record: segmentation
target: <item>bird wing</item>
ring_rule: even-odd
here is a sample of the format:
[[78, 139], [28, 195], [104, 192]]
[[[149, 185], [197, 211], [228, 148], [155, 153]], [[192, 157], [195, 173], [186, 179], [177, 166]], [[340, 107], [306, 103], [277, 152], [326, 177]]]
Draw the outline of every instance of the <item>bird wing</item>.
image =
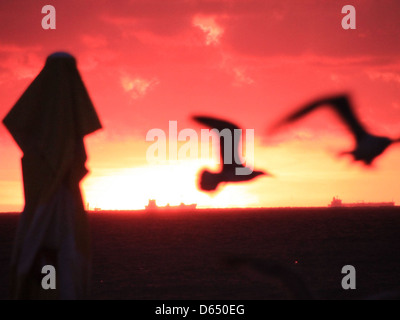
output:
[[[193, 119], [198, 122], [205, 125], [210, 128], [218, 130], [220, 141], [220, 155], [223, 166], [223, 170], [232, 169], [239, 166], [241, 165], [236, 164], [235, 159], [239, 160], [238, 153], [239, 142], [241, 141], [241, 137], [242, 133], [240, 128], [236, 125], [230, 122], [212, 117], [202, 116], [194, 116]], [[227, 139], [222, 131], [227, 128], [230, 132], [231, 145], [229, 150], [231, 151], [231, 164], [225, 162], [229, 162], [225, 160], [225, 144]]]
[[276, 127], [288, 123], [293, 122], [299, 119], [320, 107], [326, 105], [331, 106], [334, 110], [346, 124], [350, 130], [354, 135], [357, 141], [360, 141], [368, 133], [355, 114], [351, 105], [349, 99], [346, 95], [340, 95], [336, 96], [319, 99], [300, 108], [295, 112], [291, 114], [280, 122]]

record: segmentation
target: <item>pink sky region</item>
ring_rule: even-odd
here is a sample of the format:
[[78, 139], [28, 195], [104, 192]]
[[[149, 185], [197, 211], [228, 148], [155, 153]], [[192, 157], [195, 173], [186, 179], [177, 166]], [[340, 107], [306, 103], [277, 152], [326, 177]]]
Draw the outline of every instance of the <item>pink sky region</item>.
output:
[[[88, 174], [81, 185], [85, 200], [92, 207], [107, 209], [141, 209], [152, 198], [160, 204], [196, 203], [201, 207], [286, 206], [325, 206], [336, 194], [346, 202], [367, 201], [400, 201], [398, 164], [400, 157], [400, 146], [394, 145], [368, 169], [359, 164], [353, 164], [350, 158], [337, 158], [338, 152], [352, 148], [353, 141], [347, 130], [329, 110], [321, 110], [273, 135], [267, 133], [271, 125], [299, 105], [322, 95], [343, 92], [349, 93], [360, 118], [373, 133], [395, 137], [400, 135], [400, 1], [319, 1], [209, 0], [205, 1], [185, 0], [142, 0], [124, 1], [112, 0], [64, 1], [56, 0], [47, 2], [2, 0], [0, 4], [0, 118], [4, 118], [17, 100], [43, 67], [47, 56], [56, 51], [67, 51], [76, 57], [81, 74], [104, 128], [86, 138]], [[254, 166], [274, 174], [274, 178], [264, 177], [246, 183], [226, 186], [212, 195], [197, 190], [197, 173], [205, 166], [218, 170], [214, 158], [150, 163], [146, 160], [146, 151], [152, 142], [146, 141], [146, 132], [157, 127], [168, 133], [169, 121], [177, 121], [178, 131], [189, 127], [200, 133], [201, 127], [190, 118], [202, 114], [225, 118], [238, 124], [244, 129], [254, 129]], [[0, 211], [23, 210], [24, 200], [20, 158], [23, 154], [2, 124], [0, 130]], [[42, 29], [42, 7], [48, 4], [56, 8], [56, 30]], [[356, 10], [356, 29], [344, 30], [342, 26], [342, 7], [351, 4]]]

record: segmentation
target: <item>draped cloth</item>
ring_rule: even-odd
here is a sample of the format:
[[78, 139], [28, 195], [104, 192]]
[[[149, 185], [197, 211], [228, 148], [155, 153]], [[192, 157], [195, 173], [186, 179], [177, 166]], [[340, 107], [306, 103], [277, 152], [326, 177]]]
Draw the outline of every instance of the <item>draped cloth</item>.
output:
[[[3, 120], [4, 124], [20, 148], [23, 152], [22, 165], [25, 205], [18, 224], [11, 263], [11, 298], [16, 299], [82, 299], [88, 297], [91, 258], [89, 229], [79, 184], [87, 172], [85, 165], [87, 159], [83, 140], [85, 136], [101, 128], [99, 119], [77, 68], [75, 58], [68, 53], [58, 52], [48, 56], [44, 67]], [[42, 281], [46, 274], [41, 271], [45, 265], [53, 265], [56, 271], [56, 289], [43, 289]]]

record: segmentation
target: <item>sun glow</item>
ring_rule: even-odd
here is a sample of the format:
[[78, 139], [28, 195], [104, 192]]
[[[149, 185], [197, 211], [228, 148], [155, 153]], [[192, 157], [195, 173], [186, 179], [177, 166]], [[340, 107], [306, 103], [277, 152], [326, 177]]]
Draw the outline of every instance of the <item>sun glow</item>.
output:
[[172, 163], [156, 165], [147, 165], [133, 168], [115, 169], [107, 172], [91, 174], [82, 182], [82, 190], [85, 201], [89, 205], [89, 209], [98, 208], [105, 210], [143, 210], [149, 199], [155, 199], [159, 206], [197, 203], [197, 207], [244, 207], [256, 203], [258, 199], [247, 191], [244, 185], [225, 185], [215, 192], [210, 194], [199, 191], [197, 179], [199, 172], [205, 168], [214, 171], [218, 171], [218, 164], [211, 160], [200, 159], [202, 160], [192, 160], [176, 161]]

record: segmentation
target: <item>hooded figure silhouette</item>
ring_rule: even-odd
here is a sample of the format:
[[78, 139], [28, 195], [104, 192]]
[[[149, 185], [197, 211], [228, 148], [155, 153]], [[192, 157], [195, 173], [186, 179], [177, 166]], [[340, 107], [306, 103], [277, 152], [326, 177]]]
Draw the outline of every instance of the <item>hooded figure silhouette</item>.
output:
[[[101, 128], [100, 122], [77, 68], [75, 58], [67, 53], [59, 52], [49, 56], [43, 69], [26, 90], [3, 121], [5, 125], [23, 152], [22, 164], [25, 200], [25, 206], [19, 221], [11, 264], [11, 297], [15, 299], [77, 299], [87, 297], [90, 266], [90, 248], [87, 218], [84, 209], [79, 184], [87, 172], [85, 167], [86, 155], [83, 137]], [[43, 290], [41, 281], [44, 276], [41, 272], [45, 265], [52, 265], [56, 271], [56, 290]]]

